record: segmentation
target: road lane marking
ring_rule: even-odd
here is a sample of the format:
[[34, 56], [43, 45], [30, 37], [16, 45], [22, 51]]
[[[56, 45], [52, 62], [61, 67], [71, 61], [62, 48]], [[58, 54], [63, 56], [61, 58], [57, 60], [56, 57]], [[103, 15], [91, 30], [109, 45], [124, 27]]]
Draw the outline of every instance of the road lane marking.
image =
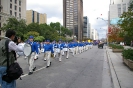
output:
[[[46, 66], [41, 68], [40, 68], [32, 72], [34, 73], [39, 71], [45, 68], [46, 68]], [[20, 77], [22, 78], [28, 75], [29, 74], [25, 74]]]

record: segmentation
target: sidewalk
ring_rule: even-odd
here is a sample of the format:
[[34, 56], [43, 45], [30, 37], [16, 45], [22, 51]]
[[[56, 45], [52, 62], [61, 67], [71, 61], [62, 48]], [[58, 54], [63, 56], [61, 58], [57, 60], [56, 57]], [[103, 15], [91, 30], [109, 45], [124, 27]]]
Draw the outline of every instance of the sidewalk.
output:
[[[107, 54], [108, 59], [110, 68], [111, 77], [114, 87], [115, 88], [133, 88], [133, 71], [131, 71], [128, 67], [123, 64], [121, 53], [114, 53], [113, 54], [112, 49], [106, 48]], [[124, 48], [129, 48], [131, 47], [127, 47], [127, 46]]]

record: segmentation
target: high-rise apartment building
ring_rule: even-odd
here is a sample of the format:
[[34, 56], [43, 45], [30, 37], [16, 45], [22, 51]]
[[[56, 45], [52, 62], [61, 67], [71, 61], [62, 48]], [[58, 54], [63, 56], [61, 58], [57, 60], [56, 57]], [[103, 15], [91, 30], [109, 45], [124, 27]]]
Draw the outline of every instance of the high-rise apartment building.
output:
[[44, 12], [44, 14], [36, 12], [36, 11], [31, 10], [27, 10], [26, 13], [26, 24], [35, 23], [44, 24], [42, 23], [47, 23], [47, 16]]
[[71, 30], [72, 30], [73, 34], [73, 36], [76, 36], [77, 38], [77, 40], [82, 40], [83, 38], [83, 0], [63, 0], [63, 26]]
[[87, 16], [84, 16], [83, 19], [84, 22], [83, 27], [83, 38], [91, 38], [91, 30], [89, 20]]
[[[6, 24], [6, 20], [10, 17], [16, 17], [18, 19], [26, 19], [26, 0], [0, 0], [0, 27], [2, 27], [5, 22]], [[5, 36], [4, 35], [3, 31], [2, 33], [0, 33], [1, 36]]]
[[110, 15], [109, 13], [110, 18], [108, 19], [110, 19], [112, 24], [116, 24], [118, 22], [119, 18], [123, 13], [123, 12], [127, 12], [128, 10], [130, 0], [111, 0], [110, 9], [109, 7], [110, 11]]

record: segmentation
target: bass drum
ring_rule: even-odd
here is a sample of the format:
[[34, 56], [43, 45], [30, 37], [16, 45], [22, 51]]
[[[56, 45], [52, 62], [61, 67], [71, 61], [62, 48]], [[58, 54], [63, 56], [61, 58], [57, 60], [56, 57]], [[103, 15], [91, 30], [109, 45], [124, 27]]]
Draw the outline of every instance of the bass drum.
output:
[[21, 43], [17, 45], [20, 47], [18, 48], [20, 48], [24, 51], [22, 52], [17, 52], [18, 55], [23, 56], [29, 56], [31, 53], [32, 52], [31, 45], [27, 43]]

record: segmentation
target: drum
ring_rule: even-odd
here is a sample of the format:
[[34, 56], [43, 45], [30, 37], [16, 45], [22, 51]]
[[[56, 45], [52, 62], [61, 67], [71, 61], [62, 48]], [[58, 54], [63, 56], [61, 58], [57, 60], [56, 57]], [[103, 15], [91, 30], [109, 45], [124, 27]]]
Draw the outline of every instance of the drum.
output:
[[60, 53], [60, 49], [58, 48], [56, 48], [56, 52], [59, 53]]
[[31, 53], [32, 52], [31, 45], [27, 43], [20, 43], [19, 45], [18, 43], [18, 47], [24, 50], [22, 51], [24, 52], [17, 52], [18, 55], [23, 56], [29, 56]]
[[68, 48], [63, 48], [63, 51], [68, 51]]

